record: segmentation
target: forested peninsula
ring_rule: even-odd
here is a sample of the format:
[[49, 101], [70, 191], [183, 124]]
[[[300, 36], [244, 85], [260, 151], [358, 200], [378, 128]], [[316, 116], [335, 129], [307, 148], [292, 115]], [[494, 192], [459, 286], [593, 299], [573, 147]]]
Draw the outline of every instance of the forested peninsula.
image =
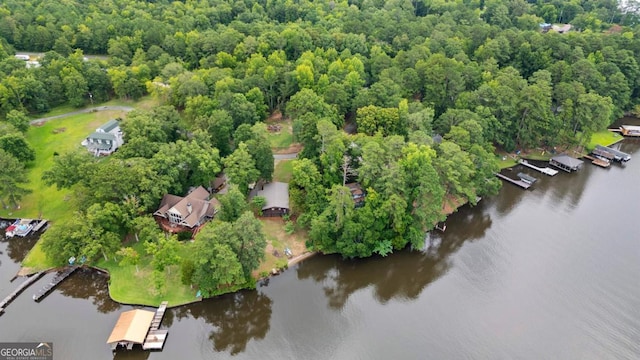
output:
[[[587, 146], [592, 136], [626, 113], [639, 113], [640, 69], [639, 1], [533, 1], [517, 0], [269, 1], [4, 0], [0, 6], [0, 197], [5, 214], [23, 210], [54, 221], [43, 235], [28, 265], [37, 267], [62, 266], [73, 256], [112, 272], [112, 297], [125, 302], [155, 304], [167, 297], [178, 303], [192, 299], [196, 291], [205, 297], [253, 286], [267, 255], [277, 247], [263, 226], [264, 197], [249, 195], [257, 184], [288, 181], [288, 208], [283, 220], [285, 232], [306, 238], [306, 249], [348, 257], [385, 256], [398, 249], [422, 249], [426, 233], [458, 206], [497, 193], [501, 184], [494, 174], [499, 171], [501, 154], [530, 149], [572, 149]], [[79, 144], [40, 154], [52, 131], [36, 136], [30, 121], [52, 110], [82, 108], [107, 102], [137, 108], [117, 115], [125, 143], [109, 156], [94, 156]], [[200, 188], [208, 190], [212, 220], [185, 235], [162, 231], [157, 215], [171, 196], [182, 196]], [[280, 174], [272, 159], [283, 143], [298, 152]], [[58, 138], [73, 135], [73, 121], [56, 129]], [[215, 194], [215, 178], [226, 178], [226, 193]], [[48, 213], [39, 210], [49, 201], [61, 204]], [[113, 285], [125, 278], [139, 278], [138, 282]], [[152, 106], [138, 106], [141, 99]]]

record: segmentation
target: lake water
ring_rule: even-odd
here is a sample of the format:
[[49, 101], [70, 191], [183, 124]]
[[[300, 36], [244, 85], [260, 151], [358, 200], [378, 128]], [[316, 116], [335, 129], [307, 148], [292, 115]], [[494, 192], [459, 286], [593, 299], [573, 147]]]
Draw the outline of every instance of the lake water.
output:
[[[640, 141], [626, 140], [620, 148], [635, 157], [624, 167], [617, 165], [605, 170], [586, 163], [581, 172], [551, 177], [525, 170], [540, 180], [528, 192], [506, 183], [498, 196], [483, 199], [475, 208], [464, 208], [449, 218], [446, 233], [432, 235], [431, 240], [442, 244], [426, 253], [405, 251], [381, 258], [345, 262], [336, 256], [316, 256], [274, 278], [257, 290], [224, 296], [168, 311], [162, 325], [170, 330], [163, 352], [117, 352], [115, 359], [519, 359], [640, 359], [640, 225]], [[131, 308], [108, 300], [105, 277], [93, 271], [77, 272], [39, 304], [31, 300], [31, 295], [53, 275], [46, 275], [11, 304], [0, 318], [0, 341], [53, 341], [55, 360], [115, 358], [105, 343], [120, 313]], [[0, 297], [5, 297], [22, 279], [9, 283], [34, 240], [14, 239], [0, 242]]]

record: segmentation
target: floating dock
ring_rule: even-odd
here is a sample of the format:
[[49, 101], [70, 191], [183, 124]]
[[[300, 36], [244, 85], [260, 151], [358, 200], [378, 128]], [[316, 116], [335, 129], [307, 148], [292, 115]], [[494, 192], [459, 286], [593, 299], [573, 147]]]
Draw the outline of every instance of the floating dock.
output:
[[41, 301], [45, 297], [58, 285], [76, 271], [80, 267], [76, 266], [70, 266], [62, 271], [57, 273], [51, 281], [47, 284], [37, 293], [33, 295], [33, 300], [37, 302]]
[[536, 166], [530, 163], [526, 160], [524, 159], [520, 159], [519, 163], [525, 166], [540, 172], [546, 175], [551, 176], [555, 176], [559, 171], [548, 167], [542, 168]]
[[2, 314], [8, 305], [19, 295], [28, 287], [39, 279], [44, 275], [44, 272], [40, 272], [31, 276], [26, 280], [22, 283], [9, 295], [5, 299], [0, 302], [0, 314]]
[[160, 325], [165, 313], [168, 303], [167, 301], [163, 301], [160, 305], [155, 314], [152, 320], [150, 328], [148, 333], [142, 346], [143, 350], [162, 350], [168, 334], [168, 330], [163, 330], [159, 329]]
[[532, 186], [531, 185], [531, 184], [521, 180], [516, 180], [508, 177], [499, 173], [496, 173], [496, 176], [501, 179], [511, 183], [520, 187], [526, 190], [527, 189]]
[[610, 165], [610, 161], [605, 159], [595, 157], [588, 155], [583, 155], [584, 158], [587, 159], [591, 160], [591, 163], [597, 166], [604, 168], [608, 168]]

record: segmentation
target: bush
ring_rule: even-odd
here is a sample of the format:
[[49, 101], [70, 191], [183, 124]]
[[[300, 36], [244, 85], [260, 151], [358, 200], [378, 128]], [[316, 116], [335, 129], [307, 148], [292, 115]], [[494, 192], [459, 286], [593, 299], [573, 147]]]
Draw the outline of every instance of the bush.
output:
[[187, 241], [192, 239], [193, 235], [191, 232], [187, 231], [183, 232], [181, 232], [177, 233], [178, 239], [178, 241]]
[[286, 221], [284, 228], [286, 234], [289, 235], [293, 234], [295, 230], [295, 226], [293, 222], [291, 221]]

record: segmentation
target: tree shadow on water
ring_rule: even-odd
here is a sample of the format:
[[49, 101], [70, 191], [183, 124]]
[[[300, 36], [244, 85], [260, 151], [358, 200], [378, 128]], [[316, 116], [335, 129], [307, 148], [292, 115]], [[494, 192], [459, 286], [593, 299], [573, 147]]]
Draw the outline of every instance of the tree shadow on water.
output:
[[60, 291], [62, 295], [75, 298], [86, 299], [91, 298], [92, 303], [95, 305], [97, 310], [102, 313], [109, 313], [120, 309], [121, 305], [110, 298], [107, 283], [108, 279], [106, 275], [94, 269], [83, 267], [70, 276], [57, 287], [56, 291]]
[[256, 291], [241, 291], [236, 293], [224, 295], [198, 303], [174, 309], [176, 318], [180, 319], [189, 315], [196, 319], [201, 318], [216, 328], [210, 332], [209, 338], [212, 342], [215, 351], [229, 351], [232, 356], [244, 352], [248, 343], [251, 339], [263, 339], [269, 331], [272, 312], [272, 300], [263, 293]]
[[445, 274], [451, 266], [449, 259], [465, 242], [483, 237], [492, 223], [490, 216], [480, 209], [470, 209], [465, 207], [450, 217], [447, 223], [447, 232], [430, 234], [429, 240], [433, 245], [428, 250], [420, 251], [403, 250], [384, 258], [377, 256], [365, 259], [346, 260], [334, 255], [316, 257], [301, 263], [297, 269], [298, 279], [309, 279], [322, 284], [330, 308], [341, 310], [352, 293], [371, 286], [375, 297], [382, 305], [392, 300], [415, 300], [427, 286]]

